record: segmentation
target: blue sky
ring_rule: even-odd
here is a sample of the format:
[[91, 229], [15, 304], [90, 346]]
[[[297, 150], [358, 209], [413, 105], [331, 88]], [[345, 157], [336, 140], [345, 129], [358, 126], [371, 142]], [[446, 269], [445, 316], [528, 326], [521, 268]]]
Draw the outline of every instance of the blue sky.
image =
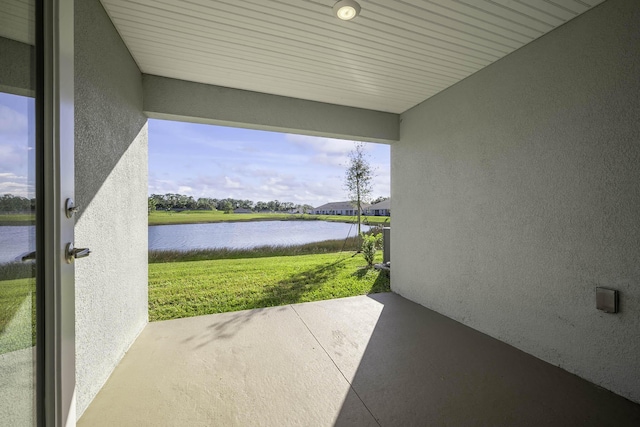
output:
[[[254, 202], [276, 200], [316, 206], [329, 202], [347, 200], [344, 188], [344, 175], [349, 153], [354, 148], [354, 142], [334, 139], [235, 128], [158, 120], [149, 120], [149, 194], [179, 193], [199, 197], [248, 199]], [[33, 198], [33, 180], [28, 177], [34, 173], [29, 167], [28, 157], [33, 154], [29, 135], [30, 123], [29, 115], [33, 108], [33, 99], [0, 93], [0, 195], [8, 193]], [[366, 144], [366, 152], [375, 171], [372, 197], [390, 196], [390, 146], [381, 144]]]
[[[316, 206], [332, 201], [348, 200], [344, 188], [344, 176], [349, 152], [354, 148], [354, 142], [334, 139], [207, 125], [157, 120], [149, 120], [149, 193], [165, 194], [170, 192], [202, 197], [248, 199], [254, 202], [276, 200]], [[366, 152], [376, 172], [373, 189], [373, 197], [390, 196], [390, 148], [387, 144], [366, 144]]]
[[28, 132], [33, 128], [33, 119], [29, 120], [34, 111], [34, 103], [33, 99], [16, 95], [0, 94], [0, 194], [12, 194], [30, 198], [35, 197], [34, 192], [33, 168], [29, 161], [29, 156], [33, 154], [33, 140]]

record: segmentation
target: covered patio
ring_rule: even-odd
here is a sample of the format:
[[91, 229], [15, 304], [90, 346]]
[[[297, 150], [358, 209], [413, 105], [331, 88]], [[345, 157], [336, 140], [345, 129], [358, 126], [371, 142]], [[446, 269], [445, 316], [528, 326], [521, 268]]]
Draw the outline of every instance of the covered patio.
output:
[[333, 300], [149, 323], [79, 421], [79, 426], [208, 426], [212, 425], [229, 426], [426, 426], [572, 426], [636, 426], [640, 424], [640, 406], [499, 341], [392, 293], [387, 293]]
[[[640, 311], [639, 143], [640, 5], [633, 0], [362, 2], [362, 14], [352, 22], [341, 22], [331, 14], [332, 0], [294, 1], [94, 1], [75, 2], [75, 132], [76, 199], [82, 208], [75, 223], [76, 243], [95, 252], [75, 268], [76, 413], [82, 425], [480, 425], [639, 425]], [[391, 208], [394, 213], [391, 294], [147, 324], [147, 118], [178, 120], [391, 144]], [[596, 308], [595, 293], [599, 286], [619, 291], [620, 311], [608, 314]]]
[[[67, 165], [48, 180], [61, 197], [48, 197], [51, 230], [65, 226], [66, 233], [51, 233], [46, 273], [50, 281], [50, 344], [41, 360], [52, 360], [47, 390], [39, 407], [60, 425], [174, 425], [613, 425], [640, 425], [640, 185], [640, 3], [636, 0], [363, 0], [361, 14], [347, 23], [332, 14], [334, 0], [56, 0], [49, 16], [55, 80], [48, 105], [66, 114], [52, 114], [52, 159], [57, 146]], [[213, 124], [391, 145], [391, 208], [393, 214], [391, 294], [330, 301], [153, 323], [148, 323], [148, 122], [150, 118]], [[23, 96], [33, 91], [26, 76], [34, 49], [27, 18], [21, 26], [0, 25], [0, 50], [6, 66], [0, 68], [0, 90]], [[29, 1], [7, 1], [7, 22], [17, 22], [15, 13], [33, 18]], [[596, 291], [603, 288], [616, 295], [617, 308], [606, 312], [596, 305]], [[91, 250], [91, 256], [75, 264], [66, 264], [67, 243]], [[80, 210], [68, 218], [67, 196]]]

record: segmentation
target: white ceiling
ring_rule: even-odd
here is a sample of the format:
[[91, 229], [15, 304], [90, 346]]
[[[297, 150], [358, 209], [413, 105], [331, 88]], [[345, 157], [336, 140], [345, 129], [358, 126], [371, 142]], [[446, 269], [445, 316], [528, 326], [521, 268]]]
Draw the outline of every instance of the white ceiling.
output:
[[557, 27], [603, 1], [602, 0], [360, 0], [362, 14], [351, 22], [342, 22], [332, 15], [333, 0], [101, 0], [112, 20], [141, 69], [145, 73], [235, 88], [396, 113], [401, 113]]

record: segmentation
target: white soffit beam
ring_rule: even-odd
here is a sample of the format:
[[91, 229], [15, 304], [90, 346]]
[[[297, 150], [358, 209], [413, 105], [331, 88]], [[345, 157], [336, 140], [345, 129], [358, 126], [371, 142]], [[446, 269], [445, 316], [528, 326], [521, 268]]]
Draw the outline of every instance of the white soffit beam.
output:
[[332, 11], [334, 0], [101, 0], [143, 73], [221, 86], [379, 111], [401, 113], [599, 4], [603, 0], [361, 0], [362, 11], [354, 21], [344, 22], [334, 17]]
[[399, 140], [399, 114], [363, 109], [300, 99], [193, 82], [144, 74], [143, 79], [143, 111], [151, 118], [221, 125], [343, 139], [383, 143], [392, 143]]

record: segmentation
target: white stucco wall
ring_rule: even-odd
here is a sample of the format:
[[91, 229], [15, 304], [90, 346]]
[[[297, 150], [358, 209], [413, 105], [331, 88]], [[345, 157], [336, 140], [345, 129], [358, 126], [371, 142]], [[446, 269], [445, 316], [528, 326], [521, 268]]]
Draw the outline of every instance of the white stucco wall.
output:
[[[393, 291], [635, 401], [640, 401], [640, 2], [634, 0], [610, 0], [401, 115], [401, 141], [392, 145]], [[620, 314], [605, 314], [595, 308], [595, 289], [598, 285], [620, 290]]]
[[146, 117], [142, 112], [142, 75], [98, 0], [75, 1], [75, 120], [76, 147], [75, 152], [76, 200], [80, 208], [75, 227], [75, 242], [77, 247], [90, 247], [92, 256], [76, 261], [76, 346], [77, 416], [82, 414], [147, 322], [147, 166], [148, 162]]

